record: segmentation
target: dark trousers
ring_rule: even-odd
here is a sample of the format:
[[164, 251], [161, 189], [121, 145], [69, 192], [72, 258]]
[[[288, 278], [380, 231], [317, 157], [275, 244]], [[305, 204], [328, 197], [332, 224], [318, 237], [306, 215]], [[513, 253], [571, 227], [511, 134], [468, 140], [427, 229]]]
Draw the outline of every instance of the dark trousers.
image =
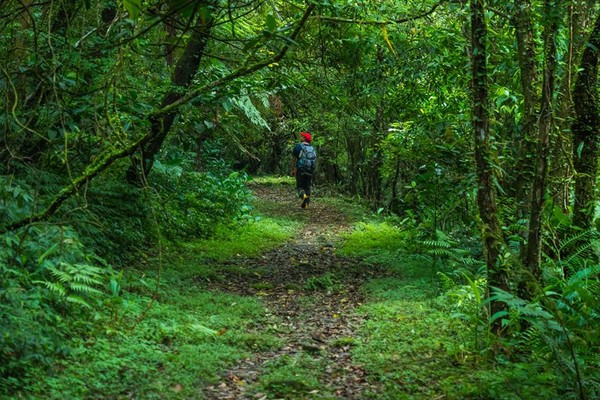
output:
[[298, 171], [296, 175], [296, 185], [299, 195], [301, 190], [305, 192], [307, 196], [310, 196], [311, 190], [312, 179], [312, 175], [310, 175], [302, 174]]

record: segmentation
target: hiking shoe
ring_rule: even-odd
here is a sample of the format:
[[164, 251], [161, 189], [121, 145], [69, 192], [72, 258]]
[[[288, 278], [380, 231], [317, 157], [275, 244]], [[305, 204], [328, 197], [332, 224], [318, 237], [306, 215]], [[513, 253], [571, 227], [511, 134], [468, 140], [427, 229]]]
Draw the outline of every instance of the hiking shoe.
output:
[[303, 201], [301, 205], [301, 208], [308, 208], [309, 203], [310, 199], [305, 193], [303, 196]]

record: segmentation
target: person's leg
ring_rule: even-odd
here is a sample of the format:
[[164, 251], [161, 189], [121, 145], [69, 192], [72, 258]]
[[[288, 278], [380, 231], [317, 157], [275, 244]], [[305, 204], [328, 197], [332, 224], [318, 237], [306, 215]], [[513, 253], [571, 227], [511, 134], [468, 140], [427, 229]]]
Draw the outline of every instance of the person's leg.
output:
[[301, 185], [304, 193], [302, 196], [303, 201], [301, 205], [302, 209], [308, 207], [310, 200], [310, 196], [311, 184], [312, 176], [310, 175], [302, 175], [301, 181]]
[[298, 171], [296, 174], [296, 186], [298, 195], [300, 199], [303, 199], [304, 194], [304, 190], [303, 188], [304, 184], [303, 183], [303, 179], [301, 173]]
[[306, 193], [306, 205], [308, 208], [308, 203], [310, 203], [310, 189], [312, 185], [312, 175], [307, 175], [305, 185], [304, 185]]

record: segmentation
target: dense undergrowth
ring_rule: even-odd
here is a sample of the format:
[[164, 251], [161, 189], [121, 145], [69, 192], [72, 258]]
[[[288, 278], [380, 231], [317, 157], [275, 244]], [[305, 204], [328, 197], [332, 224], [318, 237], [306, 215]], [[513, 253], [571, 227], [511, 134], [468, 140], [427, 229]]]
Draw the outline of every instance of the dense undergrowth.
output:
[[[428, 399], [437, 398], [460, 399], [552, 399], [565, 398], [564, 389], [558, 385], [557, 373], [546, 360], [536, 360], [536, 355], [524, 347], [517, 348], [502, 339], [492, 337], [481, 316], [485, 309], [481, 295], [485, 286], [484, 277], [472, 273], [478, 271], [474, 265], [458, 274], [445, 263], [439, 270], [431, 256], [422, 256], [428, 252], [421, 250], [421, 254], [407, 253], [406, 249], [411, 247], [411, 232], [402, 232], [386, 224], [370, 224], [352, 233], [342, 250], [345, 254], [366, 257], [364, 262], [386, 266], [392, 276], [371, 281], [364, 289], [369, 298], [362, 310], [368, 318], [361, 331], [360, 344], [355, 351], [355, 358], [366, 366], [372, 378], [382, 383], [384, 390], [377, 398], [386, 399]], [[456, 277], [456, 283], [446, 276]]]
[[[20, 231], [2, 234], [0, 304], [0, 398], [201, 398], [202, 387], [214, 382], [227, 366], [250, 354], [279, 348], [283, 342], [270, 328], [265, 311], [258, 298], [204, 290], [204, 283], [221, 280], [229, 272], [247, 274], [233, 263], [216, 262], [256, 256], [290, 239], [306, 217], [295, 221], [286, 216], [265, 217], [274, 204], [256, 204], [258, 212], [252, 213], [251, 196], [240, 174], [179, 174], [167, 168], [158, 171], [154, 189], [109, 190], [112, 181], [101, 182], [88, 195], [89, 207], [76, 198], [54, 223], [36, 224]], [[552, 275], [542, 295], [528, 302], [501, 291], [494, 295], [509, 305], [509, 312], [501, 316], [505, 336], [492, 335], [480, 252], [467, 235], [427, 231], [405, 221], [373, 214], [355, 203], [338, 197], [319, 200], [344, 211], [354, 226], [338, 252], [355, 260], [354, 268], [376, 268], [386, 270], [385, 277], [373, 279], [362, 288], [367, 299], [358, 313], [366, 318], [356, 338], [348, 338], [355, 361], [365, 366], [370, 380], [383, 389], [371, 397], [381, 399], [531, 399], [591, 399], [599, 394], [598, 327], [598, 266], [576, 257], [570, 260], [571, 276]], [[258, 389], [272, 397], [297, 398], [298, 392], [270, 385], [292, 374], [309, 389], [318, 388], [320, 361], [305, 354], [271, 363]], [[36, 208], [30, 182], [11, 180], [2, 185], [2, 214], [12, 221]], [[316, 291], [341, 291], [342, 276], [327, 274], [308, 278], [303, 288]], [[288, 184], [289, 180], [271, 181], [271, 185]], [[179, 179], [167, 179], [166, 172]]]
[[[267, 220], [248, 221], [251, 194], [244, 184], [245, 177], [222, 168], [203, 173], [184, 173], [172, 168], [157, 168], [149, 187], [139, 188], [129, 186], [110, 174], [98, 180], [95, 185], [67, 202], [53, 220], [3, 234], [0, 260], [0, 397], [80, 398], [118, 395], [120, 389], [109, 384], [119, 377], [124, 388], [136, 388], [143, 383], [134, 381], [152, 371], [160, 372], [173, 354], [159, 347], [170, 335], [186, 337], [179, 346], [208, 346], [216, 331], [205, 327], [205, 316], [191, 316], [184, 313], [178, 303], [161, 302], [161, 299], [176, 299], [176, 294], [190, 287], [178, 286], [182, 272], [178, 264], [163, 265], [164, 258], [176, 252], [167, 244], [207, 238], [229, 237], [246, 222], [244, 234], [260, 237], [258, 243], [269, 246], [288, 237], [285, 229]], [[3, 177], [0, 195], [2, 220], [6, 224], [40, 211], [48, 200], [35, 188], [42, 183], [47, 190], [49, 176], [39, 172], [20, 180], [14, 177]], [[239, 308], [231, 309], [232, 298], [215, 296], [215, 307], [230, 310], [232, 320], [255, 320], [260, 308], [251, 302], [239, 302]], [[214, 359], [236, 357], [243, 353], [220, 342]], [[199, 246], [196, 257], [209, 257], [210, 249]], [[212, 362], [208, 359], [194, 364], [201, 369]], [[186, 268], [202, 268], [199, 260], [190, 260], [193, 264]], [[168, 271], [180, 271], [172, 283]], [[233, 251], [238, 251], [235, 241], [228, 239]], [[194, 252], [192, 247], [179, 250], [190, 254]], [[192, 354], [177, 350], [183, 358]]]

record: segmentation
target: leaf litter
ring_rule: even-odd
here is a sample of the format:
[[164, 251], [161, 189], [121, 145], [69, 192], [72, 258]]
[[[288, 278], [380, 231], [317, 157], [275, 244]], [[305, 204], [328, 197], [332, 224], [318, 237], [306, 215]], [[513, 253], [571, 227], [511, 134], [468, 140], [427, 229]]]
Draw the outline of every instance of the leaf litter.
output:
[[[346, 216], [338, 209], [315, 200], [308, 210], [301, 209], [291, 187], [283, 185], [275, 186], [253, 185], [259, 202], [269, 202], [269, 215], [307, 221], [295, 238], [280, 247], [253, 258], [239, 257], [232, 261], [223, 263], [224, 279], [209, 283], [207, 289], [259, 297], [274, 323], [270, 327], [282, 341], [283, 345], [278, 350], [256, 351], [226, 371], [218, 383], [205, 387], [204, 394], [208, 399], [265, 399], [269, 398], [336, 399], [365, 399], [378, 392], [376, 384], [369, 382], [365, 368], [353, 362], [351, 349], [359, 343], [353, 338], [366, 317], [356, 310], [364, 301], [361, 286], [373, 277], [382, 276], [385, 272], [375, 267], [335, 254], [341, 233], [350, 231], [351, 227]], [[282, 357], [293, 357], [303, 353], [321, 361], [324, 366], [319, 377], [319, 390], [297, 387], [292, 397], [257, 391], [257, 386], [266, 368]]]

